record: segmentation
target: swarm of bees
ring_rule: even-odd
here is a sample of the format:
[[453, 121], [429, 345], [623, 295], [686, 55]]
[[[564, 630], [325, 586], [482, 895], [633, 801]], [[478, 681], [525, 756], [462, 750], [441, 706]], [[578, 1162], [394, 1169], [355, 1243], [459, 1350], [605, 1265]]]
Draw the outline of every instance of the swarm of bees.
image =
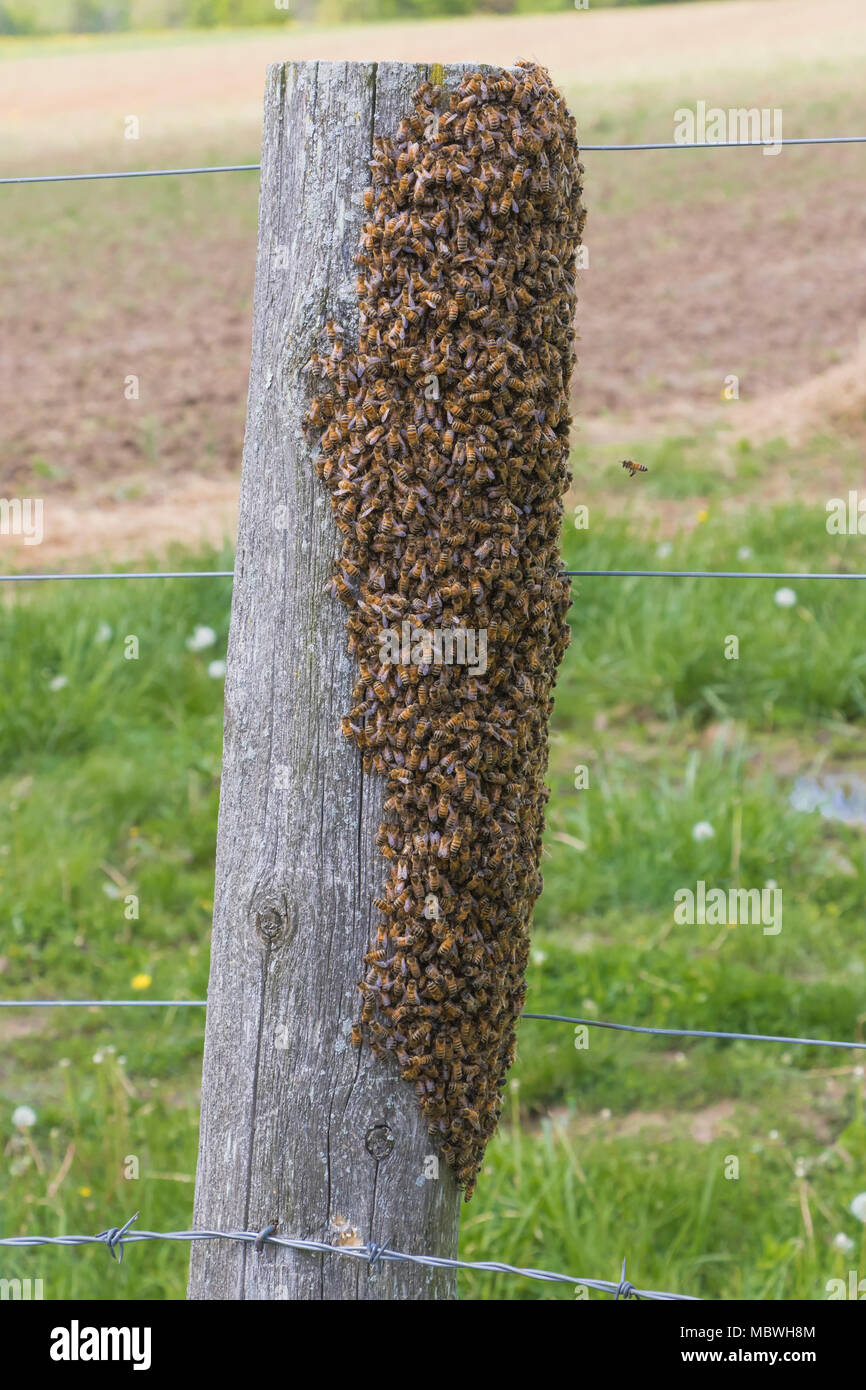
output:
[[[359, 346], [354, 350], [337, 324], [327, 324], [329, 350], [314, 354], [310, 368], [323, 382], [308, 418], [320, 441], [319, 471], [327, 486], [342, 542], [332, 588], [348, 608], [348, 648], [360, 670], [342, 732], [362, 750], [364, 767], [386, 777], [385, 817], [377, 841], [389, 869], [360, 991], [363, 1006], [352, 1039], [396, 1060], [403, 1078], [414, 1083], [424, 1115], [468, 1200], [501, 1109], [502, 1087], [515, 1050], [515, 1024], [524, 1003], [531, 911], [543, 884], [539, 872], [551, 690], [568, 641], [569, 589], [558, 551], [563, 494], [568, 486], [569, 382], [574, 364], [575, 258], [585, 219], [575, 123], [543, 67], [525, 64], [466, 75], [451, 94], [424, 82], [394, 137], [375, 140], [358, 268]], [[416, 629], [486, 629], [488, 666], [483, 674], [464, 665], [384, 663], [381, 632], [406, 621]]]

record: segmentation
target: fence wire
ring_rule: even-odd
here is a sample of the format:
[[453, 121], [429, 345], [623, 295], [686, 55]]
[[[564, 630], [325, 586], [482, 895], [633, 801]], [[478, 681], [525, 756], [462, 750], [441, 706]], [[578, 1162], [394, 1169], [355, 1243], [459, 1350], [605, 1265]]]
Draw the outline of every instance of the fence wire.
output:
[[841, 1041], [790, 1036], [708, 1030], [676, 1029], [627, 1024], [546, 1013], [523, 1013], [520, 1018], [555, 1021], [598, 1028], [659, 1036], [722, 1039], [810, 1045], [844, 1049], [866, 1050], [866, 1042]]
[[260, 171], [260, 163], [250, 164], [197, 167], [154, 169], [32, 176], [8, 176], [0, 178], [0, 184], [22, 184], [136, 178], [241, 171]]
[[[568, 578], [595, 577], [645, 578], [662, 577], [713, 579], [763, 579], [796, 581], [817, 580], [865, 580], [866, 573], [854, 572], [796, 572], [748, 571], [667, 570], [615, 569], [611, 570], [565, 570], [561, 573]], [[174, 579], [185, 578], [234, 578], [234, 571], [189, 571], [43, 573], [29, 572], [0, 574], [0, 582], [27, 582], [77, 580], [81, 581], [96, 580]]]
[[121, 1228], [109, 1228], [95, 1235], [23, 1236], [0, 1238], [0, 1246], [19, 1248], [41, 1246], [73, 1246], [105, 1243], [114, 1259], [121, 1262], [125, 1245], [143, 1241], [162, 1240], [179, 1242], [224, 1239], [253, 1244], [258, 1254], [268, 1244], [314, 1253], [344, 1256], [367, 1261], [371, 1269], [380, 1262], [406, 1262], [444, 1269], [504, 1273], [546, 1282], [566, 1284], [611, 1293], [617, 1297], [667, 1301], [702, 1301], [694, 1296], [636, 1288], [626, 1277], [626, 1259], [622, 1263], [622, 1275], [618, 1282], [571, 1276], [562, 1273], [517, 1266], [497, 1261], [464, 1261], [441, 1256], [396, 1251], [372, 1241], [359, 1246], [335, 1246], [322, 1241], [306, 1240], [276, 1235], [274, 1226], [266, 1227], [262, 1232], [199, 1230], [168, 1232], [132, 1231], [130, 1227], [137, 1218], [138, 1212]]
[[[659, 1036], [704, 1038], [782, 1043], [845, 1049], [866, 1050], [866, 1042], [831, 1040], [783, 1035], [772, 1035], [727, 1031], [665, 1028], [629, 1024], [549, 1013], [523, 1012], [519, 1019], [565, 1022], [570, 1024]], [[112, 1007], [207, 1007], [207, 1000], [158, 1000], [154, 999], [124, 1000], [20, 1000], [0, 1000], [0, 1008], [57, 1007], [89, 1007], [93, 1008]]]
[[[580, 153], [644, 151], [731, 148], [777, 148], [783, 146], [810, 146], [856, 144], [866, 142], [866, 136], [849, 136], [795, 137], [754, 141], [712, 141], [681, 143], [676, 141], [616, 144], [585, 144], [580, 146]], [[169, 176], [244, 171], [261, 171], [260, 163], [245, 164], [100, 172], [90, 173], [0, 177], [0, 184], [25, 184]]]
[[235, 571], [188, 571], [111, 572], [71, 573], [8, 573], [0, 574], [0, 582], [12, 582], [21, 581], [32, 582], [62, 580], [122, 580], [145, 579], [208, 578], [233, 578]]

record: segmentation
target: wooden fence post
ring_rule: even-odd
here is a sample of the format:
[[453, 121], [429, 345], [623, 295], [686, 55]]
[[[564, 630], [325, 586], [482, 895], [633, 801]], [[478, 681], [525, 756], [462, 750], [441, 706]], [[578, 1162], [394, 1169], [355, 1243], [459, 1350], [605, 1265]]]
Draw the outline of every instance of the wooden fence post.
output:
[[[225, 701], [224, 752], [194, 1223], [199, 1228], [259, 1230], [274, 1222], [278, 1234], [345, 1244], [374, 1240], [408, 1252], [456, 1256], [459, 1194], [449, 1167], [439, 1164], [410, 1082], [350, 1043], [364, 958], [373, 937], [373, 904], [387, 870], [374, 838], [382, 815], [382, 779], [363, 775], [359, 752], [341, 735], [340, 718], [349, 711], [356, 671], [346, 652], [346, 609], [325, 591], [339, 545], [331, 508], [301, 423], [311, 395], [304, 368], [328, 318], [357, 333], [354, 256], [358, 247], [373, 135], [394, 133], [428, 67], [406, 63], [287, 63], [270, 67], [266, 86], [252, 354]], [[419, 1265], [351, 1259], [226, 1240], [193, 1243], [189, 1287], [191, 1299], [414, 1299], [455, 1297], [455, 1274]], [[462, 69], [445, 68], [446, 85], [457, 80]]]

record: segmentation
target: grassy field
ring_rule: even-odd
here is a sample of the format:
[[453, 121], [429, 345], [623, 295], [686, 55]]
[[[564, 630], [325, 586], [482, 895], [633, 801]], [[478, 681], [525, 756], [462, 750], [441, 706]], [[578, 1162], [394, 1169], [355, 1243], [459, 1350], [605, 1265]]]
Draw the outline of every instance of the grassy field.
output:
[[[544, 892], [537, 912], [528, 1009], [661, 1026], [862, 1038], [866, 1019], [862, 946], [863, 831], [790, 808], [795, 777], [834, 770], [863, 775], [866, 667], [857, 587], [798, 581], [794, 606], [778, 606], [775, 581], [583, 580], [576, 583], [572, 642], [556, 694]], [[501, 1132], [464, 1219], [461, 1252], [608, 1278], [626, 1252], [633, 1279], [707, 1297], [822, 1298], [826, 1280], [862, 1260], [863, 1229], [846, 1208], [866, 1183], [865, 1072], [857, 1054], [764, 1044], [654, 1041], [599, 1031], [578, 1051], [570, 1025], [525, 1021]], [[203, 998], [219, 773], [222, 682], [229, 581], [187, 581], [20, 587], [8, 594], [2, 621], [0, 892], [5, 996]], [[98, 1229], [139, 1209], [146, 1227], [177, 1229], [190, 1223], [203, 1017], [197, 1009], [6, 1014], [2, 1077], [6, 1163], [0, 1186], [3, 1231]], [[857, 541], [827, 536], [821, 510], [790, 504], [738, 522], [714, 513], [670, 542], [628, 531], [611, 517], [565, 535], [570, 567], [843, 568], [858, 564]], [[115, 1268], [95, 1251], [16, 1253], [3, 1261], [7, 1277], [44, 1277], [48, 1296], [182, 1297], [186, 1251], [153, 1245]], [[783, 930], [675, 925], [672, 894], [700, 879], [719, 887], [779, 885], [784, 895]], [[557, 1297], [548, 1287], [475, 1276], [462, 1286], [468, 1297]], [[225, 567], [229, 554], [174, 556], [190, 566]], [[21, 1104], [37, 1112], [33, 1126], [15, 1128], [9, 1116]], [[722, 655], [729, 634], [740, 637], [739, 661]], [[856, 1242], [850, 1258], [832, 1244], [841, 1233]], [[589, 787], [574, 790], [576, 766], [588, 768]], [[124, 659], [128, 636], [139, 638], [138, 660]], [[140, 1179], [123, 1176], [131, 1154], [140, 1160]], [[741, 1164], [737, 1181], [724, 1178], [730, 1155]], [[695, 841], [693, 827], [710, 823], [713, 837]], [[665, 496], [663, 452], [656, 489]]]
[[[645, 1025], [866, 1038], [866, 962], [861, 941], [866, 845], [863, 828], [794, 809], [790, 798], [800, 776], [866, 778], [866, 669], [860, 583], [795, 582], [787, 604], [781, 582], [587, 578], [574, 582], [573, 638], [555, 695], [543, 893], [536, 912], [528, 1009]], [[638, 156], [586, 155], [590, 269], [581, 275], [574, 483], [562, 542], [568, 567], [863, 571], [863, 538], [827, 535], [825, 501], [864, 484], [865, 415], [859, 350], [863, 154], [844, 148], [831, 154]], [[462, 1224], [461, 1253], [614, 1280], [625, 1254], [634, 1284], [715, 1298], [824, 1299], [827, 1280], [866, 1270], [866, 1227], [848, 1208], [866, 1188], [865, 1055], [790, 1045], [684, 1041], [591, 1030], [585, 1050], [569, 1025], [525, 1020], [500, 1130]], [[230, 580], [1, 586], [0, 613], [0, 998], [203, 998], [206, 991]], [[46, 544], [31, 550], [0, 539], [2, 570], [83, 562], [231, 568], [231, 547], [201, 549], [197, 536], [228, 533], [245, 404], [255, 226], [256, 176], [3, 189], [0, 290], [3, 297], [1, 491], [45, 498]], [[262, 66], [274, 57], [395, 55], [409, 59], [538, 56], [564, 85], [587, 142], [670, 138], [671, 110], [697, 100], [785, 107], [786, 134], [863, 130], [854, 5], [828, 0], [817, 34], [812, 7], [790, 0], [750, 5], [749, 44], [723, 16], [733, 3], [536, 18], [528, 55], [521, 18], [300, 35], [291, 50], [275, 35], [97, 39], [0, 47], [7, 96], [0, 117], [9, 172], [256, 160]], [[179, 1230], [191, 1223], [203, 1010], [0, 1010], [0, 1231], [98, 1231], [140, 1210], [142, 1228]], [[183, 1298], [188, 1249], [155, 1243], [130, 1250], [119, 1267], [101, 1249], [4, 1251], [0, 1276], [43, 1278], [46, 1297]], [[672, 895], [701, 879], [714, 886], [782, 889], [783, 928], [677, 925]], [[570, 1290], [481, 1273], [460, 1281], [465, 1298], [571, 1298]], [[807, 421], [802, 402], [824, 382], [798, 444], [767, 431], [783, 389], [782, 426]], [[117, 132], [127, 109], [142, 116], [143, 141], [124, 145]], [[853, 364], [854, 388], [836, 397], [826, 369]], [[131, 412], [121, 396], [125, 373], [141, 373], [142, 398]], [[719, 404], [727, 372], [741, 374], [741, 400]], [[651, 470], [630, 483], [617, 464], [627, 454]], [[567, 38], [565, 20], [585, 26], [583, 47]], [[589, 529], [572, 524], [575, 505], [589, 506]]]

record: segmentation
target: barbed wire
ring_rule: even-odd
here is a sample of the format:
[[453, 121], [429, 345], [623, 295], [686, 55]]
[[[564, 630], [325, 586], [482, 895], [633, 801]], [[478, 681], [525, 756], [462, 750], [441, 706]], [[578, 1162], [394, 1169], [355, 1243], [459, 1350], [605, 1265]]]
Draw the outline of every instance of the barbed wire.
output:
[[[843, 1049], [866, 1050], [866, 1042], [845, 1041], [798, 1037], [794, 1036], [709, 1030], [664, 1028], [627, 1024], [549, 1013], [523, 1012], [520, 1019], [555, 1021], [600, 1028], [661, 1036], [705, 1038], [770, 1042], [820, 1046]], [[0, 1008], [14, 1007], [207, 1007], [207, 1000], [110, 1000], [86, 999], [82, 1000], [0, 1000]]]
[[372, 1241], [360, 1246], [336, 1246], [323, 1242], [275, 1235], [275, 1226], [268, 1226], [262, 1232], [202, 1230], [171, 1232], [132, 1231], [131, 1226], [138, 1217], [138, 1212], [121, 1228], [113, 1227], [94, 1235], [26, 1236], [0, 1238], [0, 1246], [19, 1248], [41, 1246], [73, 1246], [105, 1243], [114, 1259], [121, 1262], [125, 1245], [151, 1240], [188, 1241], [227, 1239], [253, 1244], [259, 1253], [268, 1244], [314, 1253], [334, 1254], [367, 1260], [371, 1268], [380, 1262], [407, 1262], [437, 1268], [472, 1271], [505, 1273], [546, 1282], [561, 1283], [612, 1293], [618, 1297], [670, 1301], [702, 1301], [694, 1296], [636, 1288], [626, 1277], [626, 1260], [622, 1261], [622, 1275], [618, 1282], [579, 1277], [496, 1261], [464, 1261], [447, 1257], [396, 1251]]
[[[728, 578], [786, 580], [796, 581], [819, 580], [866, 580], [866, 573], [854, 572], [798, 572], [689, 570], [587, 569], [562, 571], [563, 576], [572, 578], [591, 577], [664, 577], [717, 579]], [[0, 582], [29, 582], [75, 580], [116, 580], [202, 578], [234, 578], [234, 570], [198, 571], [184, 571], [41, 573], [29, 572], [0, 574]]]
[[[777, 148], [783, 146], [813, 146], [866, 143], [866, 136], [850, 136], [796, 137], [750, 141], [725, 141], [681, 142], [677, 141], [613, 144], [585, 144], [580, 146], [580, 153], [674, 150], [686, 149], [747, 148]], [[0, 177], [0, 184], [26, 184], [170, 176], [245, 171], [260, 171], [261, 163], [243, 164], [63, 174]]]

